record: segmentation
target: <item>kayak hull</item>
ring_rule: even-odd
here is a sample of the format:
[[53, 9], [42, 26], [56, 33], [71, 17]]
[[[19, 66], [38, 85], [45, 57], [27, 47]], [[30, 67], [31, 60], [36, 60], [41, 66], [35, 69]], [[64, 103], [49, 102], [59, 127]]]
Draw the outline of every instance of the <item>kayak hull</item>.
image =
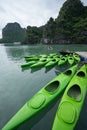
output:
[[75, 75], [72, 79], [68, 86], [67, 86], [63, 96], [59, 105], [58, 109], [56, 113], [55, 119], [54, 121], [52, 130], [74, 130], [76, 124], [79, 118], [79, 117], [83, 104], [86, 94], [87, 90], [87, 74], [85, 65], [83, 65], [80, 69]]
[[21, 65], [22, 68], [30, 66], [36, 63], [36, 61], [30, 61], [26, 63]]
[[18, 111], [13, 117], [2, 129], [3, 130], [10, 130], [16, 127], [27, 120], [28, 119], [30, 119], [32, 117], [44, 108], [49, 104], [53, 102], [54, 99], [58, 97], [58, 96], [65, 88], [75, 73], [76, 71], [77, 65], [76, 65], [72, 67], [67, 70], [63, 73], [62, 73], [55, 78], [46, 85], [36, 94]]

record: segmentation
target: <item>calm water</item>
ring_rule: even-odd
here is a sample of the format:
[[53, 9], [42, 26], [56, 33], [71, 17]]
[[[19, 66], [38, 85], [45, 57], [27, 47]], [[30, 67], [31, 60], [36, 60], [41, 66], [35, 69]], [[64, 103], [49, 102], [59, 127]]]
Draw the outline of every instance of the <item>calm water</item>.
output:
[[[65, 45], [67, 46], [61, 45], [53, 45], [53, 50], [48, 50], [48, 46], [47, 45], [41, 46], [43, 45], [29, 46], [8, 46], [0, 45], [0, 130], [11, 117], [24, 105], [27, 100], [28, 100], [45, 85], [58, 74], [63, 71], [67, 68], [67, 66], [59, 67], [55, 67], [51, 69], [48, 71], [45, 70], [45, 68], [42, 68], [36, 71], [35, 70], [33, 71], [30, 69], [22, 70], [20, 66], [23, 63], [25, 63], [24, 58], [24, 56], [29, 55], [33, 55], [46, 54], [56, 52], [63, 49], [67, 49], [67, 48], [73, 51], [87, 51], [87, 45]], [[35, 117], [29, 121], [28, 121], [19, 127], [17, 130], [51, 130], [53, 121], [55, 116], [55, 115], [60, 99], [57, 101], [56, 101], [45, 110], [40, 113]], [[87, 96], [80, 116], [80, 117], [76, 127], [75, 130], [83, 130], [81, 129], [87, 130]]]

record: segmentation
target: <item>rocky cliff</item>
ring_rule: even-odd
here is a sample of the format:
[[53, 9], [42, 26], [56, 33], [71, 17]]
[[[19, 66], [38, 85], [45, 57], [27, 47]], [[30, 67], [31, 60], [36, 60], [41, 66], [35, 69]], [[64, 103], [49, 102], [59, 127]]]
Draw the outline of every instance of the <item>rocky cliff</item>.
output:
[[2, 41], [5, 42], [15, 42], [19, 41], [25, 44], [35, 44], [39, 43], [48, 44], [79, 44], [77, 43], [83, 44], [87, 44], [87, 7], [83, 5], [83, 3], [79, 0], [66, 0], [63, 5], [61, 9], [60, 10], [58, 17], [55, 19], [54, 19], [51, 17], [44, 26], [38, 27], [33, 26], [35, 27], [28, 26], [27, 29], [23, 29], [18, 23], [8, 23], [2, 31], [3, 38]]
[[[47, 23], [41, 28], [37, 28], [38, 34], [37, 32], [36, 34], [36, 28], [32, 28], [31, 26], [30, 30], [31, 30], [30, 32], [28, 27], [27, 29], [27, 43], [32, 43], [33, 39], [33, 37], [37, 39], [35, 42], [40, 43], [38, 42], [53, 44], [61, 44], [72, 43], [70, 44], [77, 43], [87, 43], [87, 7], [84, 6], [80, 0], [66, 0], [66, 2], [65, 2], [60, 10], [58, 17], [55, 19], [54, 19], [51, 17]], [[31, 33], [33, 32], [35, 31], [35, 32], [35, 33]]]
[[5, 42], [21, 42], [25, 39], [26, 31], [25, 29], [21, 28], [20, 23], [19, 25], [16, 21], [15, 23], [9, 23], [3, 28], [2, 33], [2, 41]]

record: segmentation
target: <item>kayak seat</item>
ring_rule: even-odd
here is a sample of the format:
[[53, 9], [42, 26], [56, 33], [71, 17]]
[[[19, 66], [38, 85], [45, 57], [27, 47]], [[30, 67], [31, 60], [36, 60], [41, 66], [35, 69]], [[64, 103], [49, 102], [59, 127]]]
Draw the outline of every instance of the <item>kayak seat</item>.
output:
[[70, 70], [68, 70], [64, 72], [64, 74], [69, 75], [73, 74], [72, 73], [72, 71]]
[[60, 118], [65, 122], [69, 124], [71, 124], [75, 121], [76, 115], [76, 111], [73, 105], [74, 104], [69, 103], [71, 102], [65, 101], [60, 105], [57, 115], [60, 117], [58, 118]]
[[81, 90], [79, 85], [76, 84], [71, 87], [70, 88], [68, 91], [68, 93], [67, 93], [69, 97], [70, 97], [76, 100], [76, 101], [80, 101], [81, 99]]
[[54, 92], [58, 89], [59, 85], [59, 81], [55, 81], [49, 84], [45, 87], [45, 90], [49, 92]]
[[82, 71], [81, 71], [77, 73], [77, 76], [81, 77], [85, 77], [85, 73]]

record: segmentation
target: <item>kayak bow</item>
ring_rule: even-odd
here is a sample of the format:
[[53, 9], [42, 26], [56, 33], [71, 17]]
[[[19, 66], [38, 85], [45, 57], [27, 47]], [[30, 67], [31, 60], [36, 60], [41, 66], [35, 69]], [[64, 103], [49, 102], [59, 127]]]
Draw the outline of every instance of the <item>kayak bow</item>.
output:
[[64, 64], [67, 60], [67, 56], [62, 56], [64, 57], [61, 57], [58, 63], [58, 65], [60, 65]]
[[30, 66], [36, 63], [36, 61], [30, 61], [26, 63], [21, 65], [22, 68], [29, 66]]
[[68, 62], [71, 66], [74, 62], [74, 58], [73, 55], [69, 55], [68, 58]]
[[73, 53], [73, 55], [74, 59], [78, 62], [82, 61], [81, 60], [79, 55], [75, 53]]

